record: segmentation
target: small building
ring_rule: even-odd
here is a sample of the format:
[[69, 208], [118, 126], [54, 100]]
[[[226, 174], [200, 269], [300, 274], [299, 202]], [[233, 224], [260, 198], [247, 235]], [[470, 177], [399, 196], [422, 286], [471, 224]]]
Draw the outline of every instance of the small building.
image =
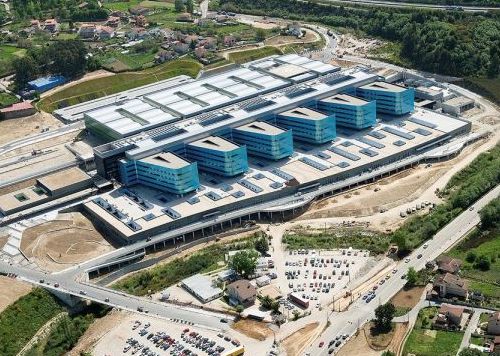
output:
[[195, 54], [197, 58], [202, 58], [206, 56], [207, 50], [203, 47], [196, 47], [194, 51]]
[[442, 91], [435, 88], [428, 87], [422, 86], [420, 86], [415, 89], [415, 98], [428, 100], [437, 101], [442, 101], [443, 99], [443, 93]]
[[438, 293], [440, 297], [458, 297], [462, 298], [467, 299], [468, 295], [468, 283], [464, 280], [457, 276], [450, 273], [446, 273], [437, 277], [434, 282], [434, 290]]
[[0, 119], [10, 119], [28, 116], [36, 113], [36, 110], [30, 102], [22, 101], [24, 102], [16, 103], [6, 108], [0, 109]]
[[460, 329], [463, 321], [464, 313], [464, 307], [456, 306], [448, 304], [442, 304], [434, 321], [433, 325], [435, 328], [448, 330], [449, 329]]
[[453, 258], [446, 256], [441, 256], [436, 260], [438, 269], [439, 272], [446, 273], [457, 274], [459, 271], [462, 264], [462, 261], [458, 259]]
[[188, 52], [189, 52], [190, 47], [189, 44], [180, 41], [176, 41], [172, 43], [172, 48], [176, 53], [180, 54], [184, 54]]
[[56, 75], [52, 76], [42, 77], [32, 81], [28, 82], [28, 87], [31, 89], [36, 91], [40, 93], [49, 90], [62, 84], [66, 82], [66, 78], [63, 76], [59, 75]]
[[301, 297], [298, 293], [291, 293], [288, 295], [288, 299], [292, 302], [305, 309], [307, 309], [309, 306], [309, 300]]
[[53, 33], [57, 31], [58, 29], [58, 23], [56, 19], [46, 19], [44, 23], [44, 30]]
[[40, 21], [35, 19], [30, 21], [30, 25], [33, 29], [38, 30], [42, 29], [41, 28]]
[[107, 26], [114, 27], [118, 27], [120, 22], [120, 17], [116, 16], [111, 16], [107, 19], [106, 24]]
[[242, 279], [234, 282], [228, 285], [226, 291], [229, 297], [230, 304], [236, 305], [240, 304], [246, 307], [253, 305], [255, 303], [256, 295], [257, 295], [256, 288], [247, 280]]
[[500, 335], [500, 312], [498, 311], [491, 314], [490, 315], [488, 320], [487, 329], [487, 333], [490, 335]]
[[236, 277], [236, 273], [234, 270], [230, 269], [226, 269], [218, 273], [217, 277], [219, 281], [223, 282], [230, 281], [234, 280]]
[[115, 32], [113, 28], [108, 26], [100, 26], [98, 30], [99, 39], [102, 40], [107, 40], [112, 38], [115, 34]]
[[219, 298], [223, 296], [223, 292], [219, 287], [214, 287], [211, 278], [200, 274], [196, 274], [181, 281], [181, 286], [203, 303], [207, 303], [211, 301]]
[[448, 100], [441, 103], [441, 105], [443, 112], [454, 115], [459, 115], [464, 112], [473, 108], [475, 104], [474, 100], [470, 98], [467, 98], [463, 96], [458, 96]]
[[135, 25], [139, 27], [146, 27], [148, 23], [146, 17], [143, 15], [139, 15], [135, 17]]
[[258, 287], [262, 287], [270, 284], [271, 283], [271, 279], [270, 276], [266, 275], [264, 275], [256, 279], [256, 283]]
[[231, 47], [235, 45], [236, 43], [236, 38], [234, 36], [230, 35], [226, 35], [225, 37], [224, 35], [223, 42], [224, 46], [229, 47]]
[[93, 39], [95, 36], [97, 32], [97, 26], [94, 24], [82, 24], [79, 29], [78, 33], [79, 37], [83, 38], [84, 39]]
[[158, 63], [163, 63], [172, 59], [175, 57], [175, 53], [173, 51], [163, 50], [159, 52], [155, 56], [155, 62]]
[[303, 35], [301, 27], [299, 23], [298, 22], [294, 22], [287, 25], [287, 31], [286, 31], [288, 35], [295, 36], [299, 38], [301, 38]]

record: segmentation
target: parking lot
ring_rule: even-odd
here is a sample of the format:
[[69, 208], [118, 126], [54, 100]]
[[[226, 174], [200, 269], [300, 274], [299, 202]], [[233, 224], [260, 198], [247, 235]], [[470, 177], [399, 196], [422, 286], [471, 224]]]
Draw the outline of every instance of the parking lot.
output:
[[220, 356], [243, 348], [241, 342], [232, 336], [200, 328], [195, 328], [191, 325], [166, 321], [158, 319], [139, 316], [132, 316], [124, 322], [113, 329], [99, 341], [94, 351], [93, 355], [127, 355], [158, 356], [162, 355], [185, 356]]
[[[369, 261], [369, 252], [365, 251], [349, 249], [326, 251], [302, 250], [295, 250], [286, 252], [285, 270], [287, 287], [288, 293], [292, 293], [302, 299], [303, 303], [299, 301], [283, 301], [282, 303], [285, 309], [292, 311], [297, 308], [313, 310], [322, 308], [332, 302], [334, 297], [337, 297], [347, 292], [346, 286], [352, 279], [359, 278], [359, 272], [363, 265]], [[304, 306], [309, 303], [309, 307]]]

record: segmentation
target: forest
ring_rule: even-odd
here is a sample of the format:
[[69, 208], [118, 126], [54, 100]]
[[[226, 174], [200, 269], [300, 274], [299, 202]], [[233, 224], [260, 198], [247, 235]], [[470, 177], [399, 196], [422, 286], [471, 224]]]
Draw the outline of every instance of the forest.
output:
[[478, 14], [458, 11], [432, 11], [428, 10], [364, 7], [359, 6], [346, 8], [342, 6], [327, 5], [291, 0], [220, 0], [219, 8], [229, 11], [266, 16], [286, 18], [292, 20], [320, 23], [335, 28], [342, 28], [359, 34], [402, 43], [400, 56], [408, 60], [415, 68], [441, 74], [464, 77], [485, 77], [496, 78], [500, 70], [500, 13], [492, 12]]
[[95, 21], [107, 19], [108, 13], [104, 8], [100, 7], [97, 0], [89, 0], [85, 1], [79, 0], [12, 0], [13, 8], [18, 18], [22, 19], [35, 18], [43, 19], [48, 16], [66, 20], [77, 21]]

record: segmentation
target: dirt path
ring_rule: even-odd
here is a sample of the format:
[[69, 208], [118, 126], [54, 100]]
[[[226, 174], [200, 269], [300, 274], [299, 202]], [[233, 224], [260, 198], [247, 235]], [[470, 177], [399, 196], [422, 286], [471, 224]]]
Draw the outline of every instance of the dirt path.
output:
[[80, 338], [75, 346], [68, 354], [70, 356], [78, 356], [85, 352], [92, 353], [92, 350], [99, 340], [117, 325], [122, 323], [129, 317], [130, 313], [125, 312], [121, 311], [113, 310], [102, 318], [95, 320], [86, 331]]
[[[50, 114], [44, 113], [37, 113], [30, 116], [19, 118], [4, 120], [0, 120], [0, 145], [8, 143], [15, 140], [40, 133], [43, 127], [44, 128], [54, 129], [63, 126], [63, 123]], [[5, 154], [3, 157], [7, 157]]]
[[4, 310], [11, 304], [21, 297], [27, 294], [32, 290], [32, 286], [30, 284], [23, 282], [4, 276], [0, 276], [0, 313]]
[[55, 325], [63, 318], [69, 314], [66, 312], [61, 312], [51, 319], [38, 330], [36, 334], [32, 337], [18, 353], [17, 356], [23, 356], [29, 352], [40, 340], [46, 338], [50, 333]]
[[303, 350], [307, 347], [315, 336], [318, 330], [319, 324], [318, 322], [308, 324], [287, 337], [282, 341], [281, 345], [284, 349], [287, 356], [297, 356], [301, 355]]

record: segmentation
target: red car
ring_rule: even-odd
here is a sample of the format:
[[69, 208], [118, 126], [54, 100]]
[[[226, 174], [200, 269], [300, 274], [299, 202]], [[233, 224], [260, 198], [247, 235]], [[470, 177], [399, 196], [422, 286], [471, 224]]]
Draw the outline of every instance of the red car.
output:
[[324, 342], [324, 341], [321, 341], [319, 344], [320, 349], [322, 346], [323, 348]]

